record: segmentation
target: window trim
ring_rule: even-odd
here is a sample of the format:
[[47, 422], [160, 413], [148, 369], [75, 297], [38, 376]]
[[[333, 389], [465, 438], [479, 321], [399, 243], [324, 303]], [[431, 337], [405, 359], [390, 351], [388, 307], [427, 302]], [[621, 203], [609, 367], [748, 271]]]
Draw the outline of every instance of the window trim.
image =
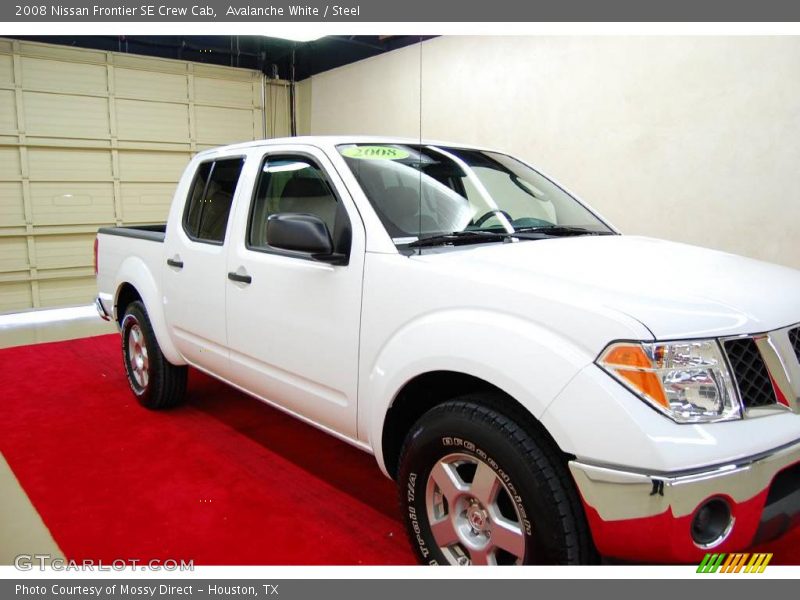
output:
[[[270, 246], [255, 246], [250, 244], [250, 233], [256, 197], [265, 163], [271, 158], [277, 156], [301, 157], [309, 160], [320, 170], [338, 205], [342, 209], [347, 220], [347, 224], [352, 232], [352, 220], [346, 206], [342, 199], [337, 187], [333, 182], [329, 172], [312, 153], [300, 150], [273, 150], [265, 153], [262, 157], [253, 183], [244, 234], [244, 245], [247, 250], [255, 252], [305, 260], [320, 264], [331, 264], [317, 259], [310, 253], [283, 249]], [[334, 266], [347, 266], [352, 248], [352, 238], [350, 246], [347, 250], [343, 264]], [[332, 238], [335, 232], [330, 232]]]
[[[184, 213], [182, 219], [182, 228], [187, 237], [193, 242], [217, 246], [224, 246], [227, 237], [227, 233], [231, 220], [231, 216], [234, 211], [234, 203], [236, 199], [236, 194], [243, 175], [247, 158], [247, 154], [237, 154], [233, 155], [222, 155], [199, 162], [197, 166], [185, 200]], [[201, 202], [205, 200], [209, 185], [216, 167], [216, 163], [225, 160], [231, 160], [234, 159], [240, 159], [242, 163], [230, 209], [223, 238], [221, 241], [214, 240], [197, 237], [187, 229], [187, 221], [190, 207], [189, 202], [189, 194], [193, 191], [200, 169], [203, 165], [211, 163], [211, 168], [204, 186], [201, 198]], [[202, 223], [202, 218], [204, 211], [204, 205], [198, 218], [198, 230]]]

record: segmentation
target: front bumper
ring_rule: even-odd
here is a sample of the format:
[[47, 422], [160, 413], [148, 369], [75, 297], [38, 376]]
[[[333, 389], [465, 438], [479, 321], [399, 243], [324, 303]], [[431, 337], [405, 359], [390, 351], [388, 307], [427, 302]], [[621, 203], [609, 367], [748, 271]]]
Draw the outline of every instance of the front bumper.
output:
[[[603, 555], [628, 560], [648, 562], [699, 562], [707, 552], [734, 552], [774, 539], [800, 523], [800, 440], [769, 452], [732, 463], [676, 474], [647, 473], [589, 464], [576, 460], [568, 463], [581, 496], [597, 550]], [[732, 519], [730, 529], [713, 542], [703, 546], [694, 542], [691, 530], [696, 510], [708, 500], [720, 498], [729, 505]]]

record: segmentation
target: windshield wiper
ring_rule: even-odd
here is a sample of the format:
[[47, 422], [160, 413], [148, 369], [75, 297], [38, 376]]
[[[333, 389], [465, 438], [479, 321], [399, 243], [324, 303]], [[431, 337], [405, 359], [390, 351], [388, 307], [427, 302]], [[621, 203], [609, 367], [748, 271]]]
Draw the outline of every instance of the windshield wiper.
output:
[[515, 237], [523, 240], [528, 239], [541, 239], [545, 236], [552, 237], [587, 235], [614, 235], [613, 232], [596, 231], [574, 226], [550, 225], [546, 226], [528, 227], [517, 228], [513, 233], [488, 230], [466, 230], [447, 233], [419, 239], [406, 245], [409, 248], [416, 248], [446, 245], [463, 245], [477, 243], [507, 241]]
[[410, 248], [428, 247], [451, 244], [454, 245], [460, 245], [476, 243], [504, 241], [513, 235], [505, 232], [497, 232], [482, 230], [464, 231], [458, 231], [422, 238], [406, 245]]
[[557, 225], [547, 225], [549, 226], [526, 227], [516, 228], [512, 235], [533, 233], [534, 234], [544, 234], [550, 236], [566, 236], [589, 235], [615, 235], [610, 231], [597, 231], [575, 226]]

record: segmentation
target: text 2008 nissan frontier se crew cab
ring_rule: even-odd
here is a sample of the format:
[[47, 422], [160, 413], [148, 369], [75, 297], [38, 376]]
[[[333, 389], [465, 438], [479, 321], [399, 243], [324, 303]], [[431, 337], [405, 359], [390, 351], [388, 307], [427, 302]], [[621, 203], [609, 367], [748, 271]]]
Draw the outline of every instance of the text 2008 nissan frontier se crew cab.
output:
[[193, 158], [178, 185], [166, 226], [103, 228], [98, 233], [98, 310], [119, 324], [125, 368], [132, 391], [146, 408], [165, 408], [182, 401], [189, 364], [375, 455], [382, 470], [397, 481], [409, 536], [420, 560], [429, 564], [588, 563], [600, 556], [636, 561], [695, 562], [708, 551], [730, 552], [778, 537], [800, 520], [800, 272], [716, 251], [619, 233], [594, 211], [526, 163], [503, 153], [459, 145], [379, 138], [322, 137], [260, 141], [204, 151]]

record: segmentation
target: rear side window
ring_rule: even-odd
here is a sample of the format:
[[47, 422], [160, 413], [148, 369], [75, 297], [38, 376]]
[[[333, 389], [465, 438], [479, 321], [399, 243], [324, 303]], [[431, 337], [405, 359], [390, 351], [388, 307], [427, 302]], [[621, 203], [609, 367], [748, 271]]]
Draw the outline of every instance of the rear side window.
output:
[[243, 158], [236, 157], [203, 163], [199, 166], [187, 198], [187, 204], [184, 215], [184, 229], [189, 236], [196, 241], [219, 244], [223, 243], [228, 220], [234, 196], [244, 162]]

